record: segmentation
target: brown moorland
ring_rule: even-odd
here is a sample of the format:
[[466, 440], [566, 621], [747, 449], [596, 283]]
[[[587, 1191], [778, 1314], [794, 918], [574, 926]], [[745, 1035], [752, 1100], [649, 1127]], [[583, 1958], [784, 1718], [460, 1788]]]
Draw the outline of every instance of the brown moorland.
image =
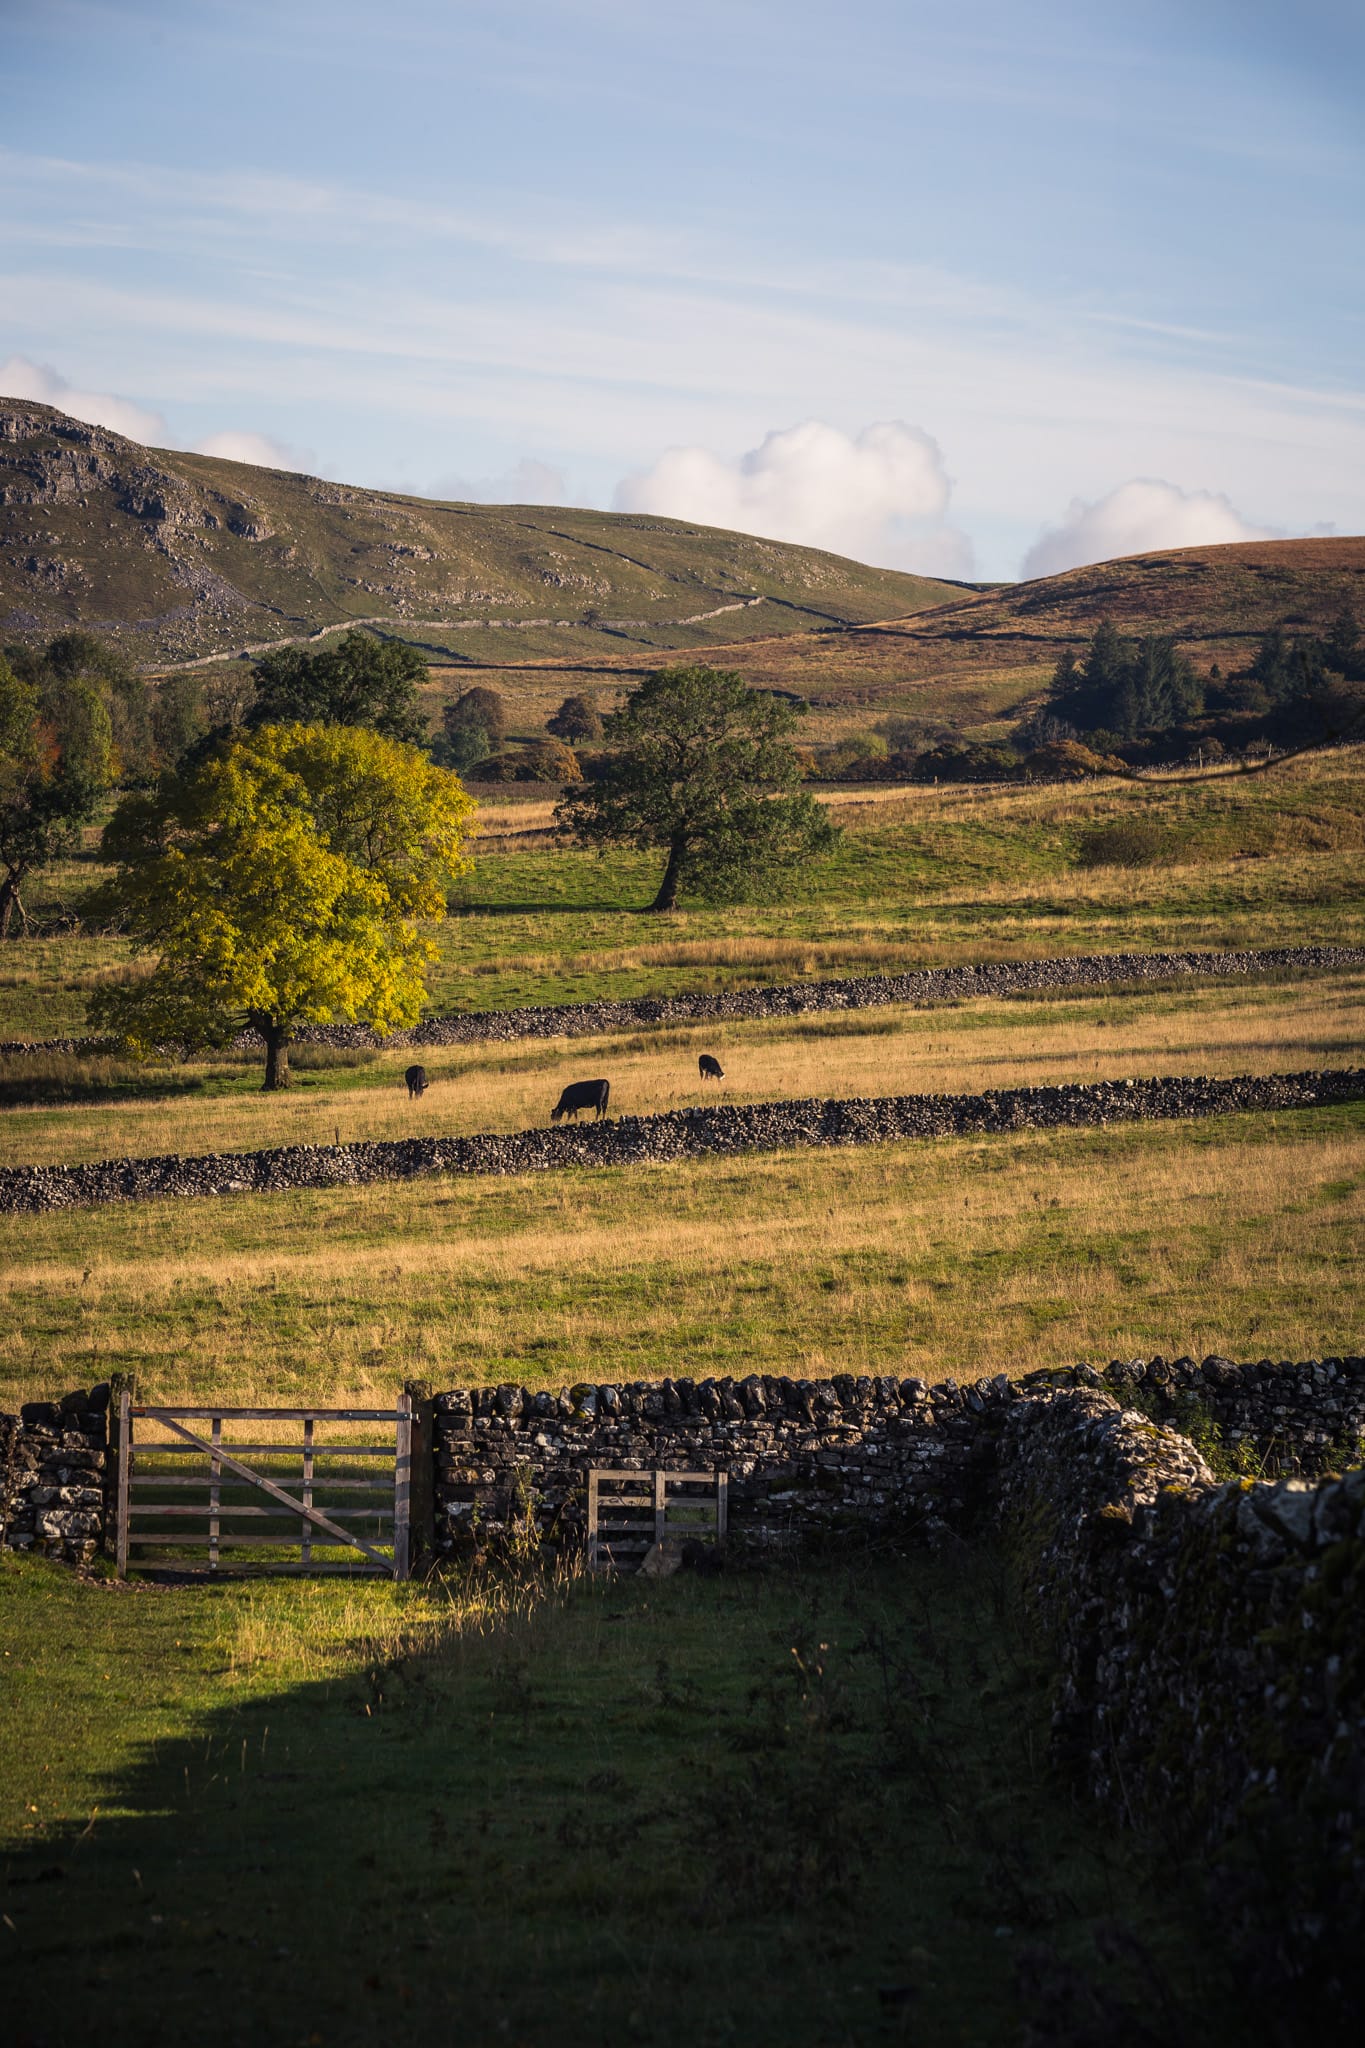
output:
[[[1081, 648], [1101, 618], [1110, 617], [1123, 632], [1173, 634], [1203, 672], [1216, 663], [1225, 674], [1247, 666], [1262, 635], [1277, 624], [1294, 631], [1323, 631], [1346, 605], [1365, 620], [1365, 537], [1329, 537], [1187, 548], [1100, 563], [1018, 585], [963, 591], [904, 617], [712, 644], [704, 658], [715, 665], [737, 667], [755, 687], [793, 690], [813, 707], [809, 736], [827, 741], [888, 713], [923, 718], [985, 737], [1021, 717], [1037, 701], [1063, 648]], [[501, 648], [479, 659], [498, 674], [469, 678], [461, 671], [435, 672], [432, 697], [441, 701], [478, 679], [504, 690], [518, 719], [536, 725], [570, 688], [597, 695], [601, 709], [659, 661], [636, 648], [605, 659], [594, 653], [585, 634], [572, 657], [510, 664]]]

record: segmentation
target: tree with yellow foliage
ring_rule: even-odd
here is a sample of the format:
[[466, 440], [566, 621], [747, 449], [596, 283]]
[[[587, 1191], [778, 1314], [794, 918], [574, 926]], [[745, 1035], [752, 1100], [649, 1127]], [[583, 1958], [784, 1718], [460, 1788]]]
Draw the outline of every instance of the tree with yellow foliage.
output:
[[156, 956], [148, 977], [100, 993], [94, 1020], [141, 1053], [170, 1040], [195, 1048], [224, 1043], [246, 1025], [265, 1043], [267, 1091], [289, 1085], [288, 1046], [299, 1025], [339, 1020], [365, 1022], [381, 1035], [417, 1021], [425, 989], [425, 968], [437, 949], [420, 926], [446, 914], [446, 882], [469, 865], [463, 851], [474, 806], [457, 779], [412, 747], [362, 727], [281, 725], [236, 735], [148, 793], [130, 794], [117, 808], [104, 834], [105, 852], [118, 866], [106, 898], [124, 919], [136, 952]]

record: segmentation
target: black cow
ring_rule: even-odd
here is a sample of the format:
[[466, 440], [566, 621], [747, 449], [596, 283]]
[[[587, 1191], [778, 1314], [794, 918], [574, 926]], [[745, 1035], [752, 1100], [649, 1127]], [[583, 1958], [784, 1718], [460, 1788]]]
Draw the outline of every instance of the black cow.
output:
[[424, 1093], [428, 1083], [425, 1068], [419, 1064], [414, 1064], [407, 1069], [404, 1076], [410, 1098], [418, 1098]]
[[718, 1080], [724, 1080], [724, 1070], [717, 1058], [709, 1054], [701, 1054], [698, 1061], [700, 1077], [704, 1079], [711, 1078]]
[[594, 1108], [599, 1119], [606, 1112], [609, 1098], [609, 1082], [606, 1078], [569, 1084], [565, 1087], [552, 1113], [552, 1121], [557, 1122], [562, 1116], [575, 1120], [579, 1109]]

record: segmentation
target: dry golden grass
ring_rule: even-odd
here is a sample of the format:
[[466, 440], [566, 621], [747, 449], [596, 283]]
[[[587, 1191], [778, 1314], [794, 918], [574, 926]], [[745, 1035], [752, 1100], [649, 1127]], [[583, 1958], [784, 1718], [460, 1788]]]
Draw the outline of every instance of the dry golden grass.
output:
[[[1213, 983], [1131, 997], [1102, 995], [1057, 1002], [990, 1001], [926, 1010], [898, 1007], [607, 1036], [389, 1053], [363, 1068], [313, 1074], [285, 1095], [264, 1096], [258, 1090], [0, 1110], [0, 1163], [10, 1165], [170, 1152], [191, 1153], [516, 1129], [544, 1123], [565, 1080], [605, 1074], [611, 1080], [614, 1113], [651, 1114], [704, 1101], [955, 1092], [1136, 1075], [1276, 1071], [1355, 1064], [1365, 1048], [1365, 972], [1296, 983], [1243, 986]], [[413, 1056], [422, 1059], [432, 1084], [421, 1100], [410, 1102], [401, 1074]], [[721, 1087], [699, 1081], [696, 1062], [700, 1050], [719, 1052], [728, 1076]], [[716, 945], [638, 950], [711, 957]]]
[[1365, 1214], [1365, 1118], [1348, 1108], [1091, 1132], [1054, 1132], [470, 1182], [443, 1179], [367, 1189], [141, 1205], [9, 1219], [0, 1297], [0, 1398], [4, 1405], [132, 1367], [149, 1395], [164, 1398], [386, 1400], [412, 1372], [440, 1385], [510, 1379], [536, 1384], [730, 1371], [981, 1373], [1156, 1350], [1306, 1357], [1358, 1349]]

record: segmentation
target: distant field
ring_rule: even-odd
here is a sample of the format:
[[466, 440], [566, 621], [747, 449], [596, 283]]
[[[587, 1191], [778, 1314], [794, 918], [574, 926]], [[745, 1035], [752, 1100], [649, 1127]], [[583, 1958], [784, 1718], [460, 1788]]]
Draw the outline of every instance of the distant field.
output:
[[[315, 1396], [391, 1392], [404, 1376], [558, 1384], [580, 1378], [758, 1370], [971, 1373], [1154, 1350], [1292, 1356], [1360, 1348], [1365, 1111], [1357, 1107], [1186, 1124], [1053, 1133], [484, 1182], [442, 1181], [294, 1196], [248, 1196], [7, 1219], [0, 1293], [0, 1378], [6, 1403], [134, 1368], [157, 1393]], [[600, 861], [552, 843], [544, 799], [489, 806], [483, 854], [441, 939], [432, 1006], [468, 1008], [705, 988], [992, 957], [1365, 939], [1365, 749], [1290, 763], [1262, 777], [1091, 788], [891, 793], [838, 806], [848, 832], [839, 853], [804, 876], [794, 900], [643, 916], [654, 864], [634, 855]], [[617, 1110], [651, 1110], [701, 1098], [696, 1052], [720, 1051], [730, 1098], [951, 1090], [1133, 1073], [1267, 1071], [1359, 1061], [1364, 975], [1338, 974], [754, 1023], [424, 1052], [435, 1085], [413, 1105], [397, 1078], [407, 1056], [301, 1052], [299, 1085], [285, 1097], [262, 1097], [250, 1064], [223, 1060], [180, 1068], [5, 1062], [0, 1154], [8, 1162], [542, 1124], [564, 1078], [608, 1073]], [[91, 983], [129, 970], [121, 942], [82, 935], [10, 944], [0, 955], [0, 1034], [31, 1037], [80, 1028]], [[1085, 835], [1137, 820], [1156, 865], [1084, 867]], [[54, 877], [56, 896], [90, 876], [88, 865]]]
[[[1361, 941], [1365, 928], [1365, 746], [1288, 762], [1264, 775], [1058, 788], [930, 788], [830, 797], [846, 836], [837, 852], [798, 877], [790, 893], [736, 906], [687, 908], [660, 918], [642, 911], [658, 883], [658, 860], [626, 852], [603, 858], [554, 843], [547, 798], [490, 803], [486, 846], [437, 935], [442, 954], [432, 971], [430, 1007], [437, 1011], [630, 996], [979, 959], [1103, 951]], [[0, 951], [0, 1038], [41, 1038], [81, 1031], [89, 987], [127, 969], [121, 941], [76, 936], [14, 942]], [[1136, 820], [1150, 837], [1150, 865], [1083, 866], [1087, 834]], [[59, 871], [31, 893], [35, 913], [75, 902], [98, 870], [89, 862]]]
[[1365, 1208], [1365, 1105], [1320, 1110], [714, 1160], [664, 1166], [133, 1205], [7, 1218], [0, 1288], [0, 1406], [133, 1369], [149, 1398], [329, 1399], [391, 1392], [409, 1374], [443, 1385], [511, 1380], [555, 1387], [578, 1380], [764, 1371], [820, 1377], [837, 1371], [966, 1376], [1150, 1352], [1292, 1357], [1359, 1351]]

